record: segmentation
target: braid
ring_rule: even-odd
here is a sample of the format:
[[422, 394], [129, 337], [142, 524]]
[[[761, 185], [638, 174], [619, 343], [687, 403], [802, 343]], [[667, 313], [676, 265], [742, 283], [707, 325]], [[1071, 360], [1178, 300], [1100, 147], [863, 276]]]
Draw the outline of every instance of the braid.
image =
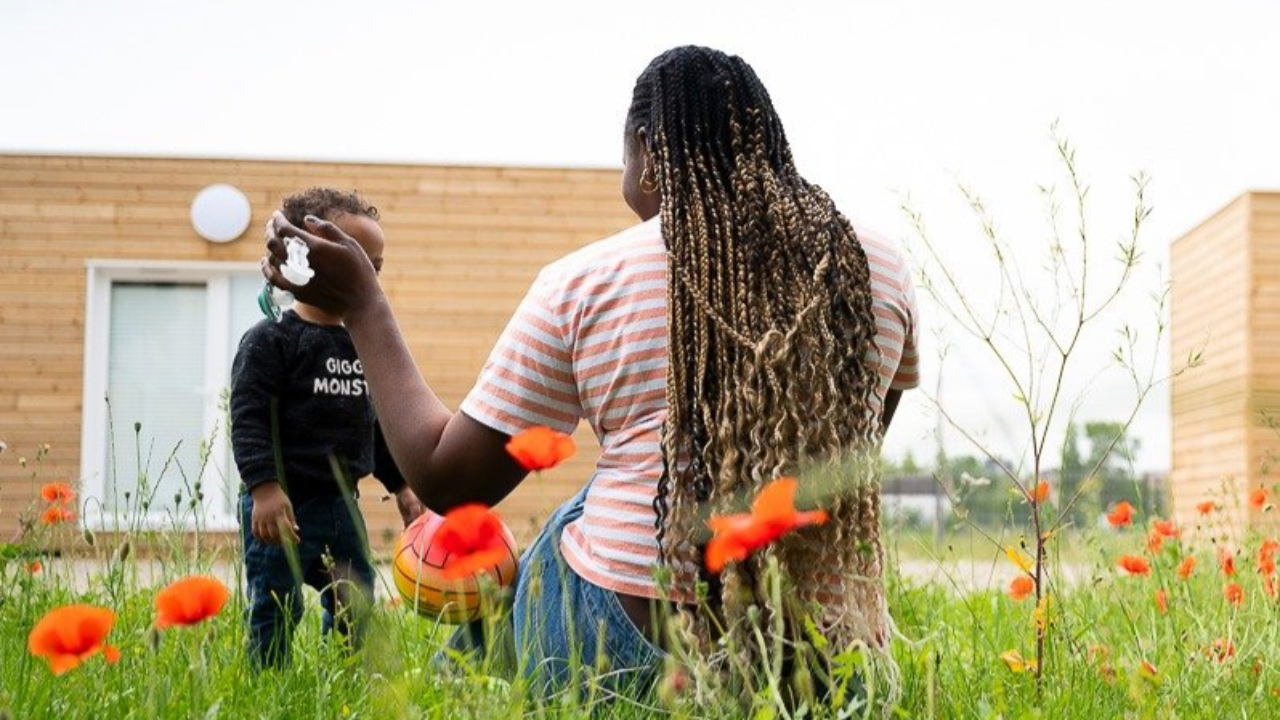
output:
[[[799, 176], [781, 123], [765, 88], [749, 65], [738, 57], [705, 48], [681, 46], [656, 58], [638, 79], [628, 117], [629, 129], [646, 128], [661, 200], [660, 219], [669, 254], [667, 418], [661, 444], [664, 466], [655, 501], [659, 544], [677, 593], [709, 580], [710, 599], [729, 633], [739, 633], [748, 606], [794, 618], [792, 609], [773, 607], [760, 581], [769, 558], [776, 559], [799, 607], [821, 606], [820, 626], [833, 641], [884, 647], [887, 640], [879, 532], [879, 481], [875, 458], [882, 430], [874, 408], [878, 380], [869, 263], [856, 233], [825, 192]], [[822, 498], [832, 522], [798, 533], [709, 579], [702, 570], [701, 548], [707, 537], [705, 521], [709, 514], [731, 512], [773, 478], [811, 468], [817, 462], [821, 468], [802, 477], [802, 496]], [[704, 646], [714, 635], [712, 618], [683, 617], [681, 622]]]

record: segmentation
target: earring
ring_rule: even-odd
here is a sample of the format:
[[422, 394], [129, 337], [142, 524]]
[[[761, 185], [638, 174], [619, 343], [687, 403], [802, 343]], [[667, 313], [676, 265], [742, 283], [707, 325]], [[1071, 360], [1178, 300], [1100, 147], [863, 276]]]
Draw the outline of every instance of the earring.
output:
[[639, 183], [640, 189], [647, 194], [651, 194], [657, 192], [659, 188], [657, 182], [652, 176], [651, 168], [647, 164], [642, 173]]

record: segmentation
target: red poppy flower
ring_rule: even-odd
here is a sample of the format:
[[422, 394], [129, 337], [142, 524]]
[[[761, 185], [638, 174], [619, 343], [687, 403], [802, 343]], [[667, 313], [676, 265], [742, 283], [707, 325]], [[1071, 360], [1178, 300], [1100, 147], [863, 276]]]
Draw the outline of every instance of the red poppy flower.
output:
[[1014, 601], [1019, 601], [1023, 600], [1035, 592], [1035, 583], [1034, 579], [1026, 575], [1019, 575], [1012, 581], [1008, 590], [1008, 594]]
[[53, 482], [45, 484], [41, 488], [41, 495], [44, 501], [51, 503], [57, 503], [62, 504], [74, 500], [75, 496], [74, 490], [69, 484], [61, 482]]
[[72, 522], [76, 519], [75, 513], [59, 505], [54, 505], [46, 509], [41, 516], [41, 522], [47, 525], [53, 525]]
[[1263, 510], [1267, 505], [1267, 498], [1268, 494], [1266, 488], [1258, 488], [1249, 493], [1249, 507], [1255, 510]]
[[1138, 556], [1124, 555], [1119, 558], [1118, 566], [1127, 572], [1131, 575], [1145, 575], [1149, 574], [1151, 569], [1149, 563], [1145, 558]]
[[1258, 561], [1258, 571], [1265, 576], [1273, 575], [1277, 569], [1276, 561], [1273, 555], [1265, 553], [1260, 553]]
[[1230, 583], [1224, 587], [1224, 596], [1229, 603], [1234, 606], [1240, 606], [1244, 601], [1244, 592], [1242, 587], [1238, 584], [1234, 583]]
[[197, 624], [217, 615], [230, 597], [230, 592], [223, 583], [215, 578], [204, 576], [190, 576], [173, 582], [157, 594], [154, 602], [157, 613], [155, 627], [162, 630], [174, 626], [187, 626]]
[[1155, 602], [1159, 611], [1163, 614], [1167, 614], [1168, 610], [1167, 599], [1167, 592], [1163, 589], [1158, 589], [1155, 595]]
[[824, 523], [827, 519], [826, 511], [819, 510], [802, 512], [795, 510], [794, 499], [797, 483], [794, 478], [782, 478], [771, 482], [763, 488], [753, 503], [750, 513], [745, 513], [711, 517], [707, 523], [715, 534], [706, 547], [705, 559], [708, 570], [718, 574], [728, 561], [741, 561], [757, 550], [766, 546], [786, 534], [802, 527]]
[[1150, 552], [1154, 554], [1159, 552], [1161, 550], [1165, 537], [1153, 528], [1147, 533], [1147, 547]]
[[1131, 524], [1134, 511], [1134, 507], [1128, 501], [1120, 501], [1106, 516], [1107, 520], [1112, 527], [1123, 527]]
[[1262, 511], [1266, 506], [1268, 502], [1268, 491], [1264, 488], [1258, 488], [1250, 492], [1248, 499], [1249, 506], [1256, 510]]
[[1196, 564], [1196, 558], [1193, 556], [1187, 556], [1181, 561], [1176, 570], [1176, 573], [1184, 580], [1190, 577]]
[[1264, 539], [1260, 545], [1260, 552], [1274, 557], [1280, 550], [1280, 540], [1268, 537]]
[[1149, 681], [1155, 682], [1158, 672], [1156, 666], [1147, 660], [1142, 660], [1139, 667], [1139, 675]]
[[1097, 662], [1099, 673], [1107, 682], [1112, 682], [1115, 678], [1115, 671], [1110, 662], [1111, 651], [1107, 646], [1099, 645], [1094, 645], [1089, 647], [1088, 654], [1090, 662]]
[[1209, 500], [1197, 504], [1196, 508], [1201, 515], [1207, 515], [1213, 512], [1216, 508], [1215, 501]]
[[117, 649], [104, 643], [115, 621], [115, 614], [109, 609], [85, 605], [71, 605], [53, 609], [38, 621], [28, 637], [28, 649], [33, 656], [45, 659], [54, 674], [60, 675], [74, 668], [90, 657], [101, 652], [109, 663], [115, 663], [120, 657]]
[[506, 446], [507, 452], [527, 471], [536, 472], [552, 468], [576, 454], [576, 444], [571, 436], [544, 426], [535, 426], [512, 437]]
[[1222, 573], [1228, 577], [1234, 576], [1236, 572], [1234, 554], [1225, 548], [1219, 549], [1219, 560]]
[[1176, 538], [1180, 536], [1180, 531], [1172, 520], [1161, 520], [1157, 519], [1152, 522], [1152, 529], [1164, 538]]
[[1043, 503], [1048, 499], [1050, 492], [1050, 485], [1046, 480], [1040, 479], [1029, 497], [1030, 503], [1038, 505]]
[[1259, 572], [1265, 575], [1271, 575], [1275, 573], [1277, 568], [1276, 561], [1277, 552], [1280, 552], [1280, 542], [1273, 538], [1265, 538], [1261, 544], [1259, 551], [1259, 556], [1258, 560]]
[[461, 579], [492, 567], [499, 562], [510, 552], [503, 538], [503, 524], [499, 517], [483, 504], [473, 503], [457, 507], [447, 513], [435, 536], [435, 540], [449, 557], [440, 576], [447, 580]]
[[1206, 655], [1220, 663], [1224, 662], [1235, 655], [1236, 650], [1231, 642], [1225, 638], [1217, 638], [1213, 642], [1210, 648], [1206, 649]]
[[31, 574], [36, 574], [42, 571], [43, 567], [42, 562], [38, 560], [30, 562], [26, 566], [26, 570]]

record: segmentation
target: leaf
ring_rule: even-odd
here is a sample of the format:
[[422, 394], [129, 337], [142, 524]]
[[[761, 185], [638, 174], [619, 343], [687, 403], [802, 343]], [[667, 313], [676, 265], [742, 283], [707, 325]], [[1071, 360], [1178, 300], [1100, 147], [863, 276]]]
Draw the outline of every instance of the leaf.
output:
[[1016, 565], [1025, 572], [1031, 573], [1033, 566], [1033, 560], [1029, 555], [1012, 546], [1007, 546], [1005, 550], [1007, 557]]
[[813, 644], [814, 648], [820, 651], [824, 650], [828, 647], [829, 642], [825, 636], [820, 633], [816, 624], [811, 615], [806, 615], [805, 620], [805, 629], [810, 642]]
[[1024, 659], [1019, 651], [1011, 649], [1001, 654], [1000, 658], [1013, 673], [1018, 674], [1036, 670], [1037, 663], [1035, 659]]
[[1046, 592], [1041, 598], [1033, 612], [1032, 625], [1042, 631], [1047, 629], [1049, 621], [1050, 595]]

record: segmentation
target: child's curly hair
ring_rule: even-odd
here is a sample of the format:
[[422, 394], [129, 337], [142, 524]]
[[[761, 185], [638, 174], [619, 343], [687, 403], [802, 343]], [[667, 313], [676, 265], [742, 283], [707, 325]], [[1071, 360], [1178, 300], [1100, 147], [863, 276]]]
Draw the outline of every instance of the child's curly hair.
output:
[[346, 213], [365, 216], [377, 221], [380, 217], [377, 208], [370, 204], [355, 191], [348, 192], [329, 187], [315, 186], [288, 196], [282, 201], [282, 210], [288, 221], [297, 227], [303, 227], [304, 219], [307, 215], [313, 215], [322, 219], [331, 220], [338, 214]]

